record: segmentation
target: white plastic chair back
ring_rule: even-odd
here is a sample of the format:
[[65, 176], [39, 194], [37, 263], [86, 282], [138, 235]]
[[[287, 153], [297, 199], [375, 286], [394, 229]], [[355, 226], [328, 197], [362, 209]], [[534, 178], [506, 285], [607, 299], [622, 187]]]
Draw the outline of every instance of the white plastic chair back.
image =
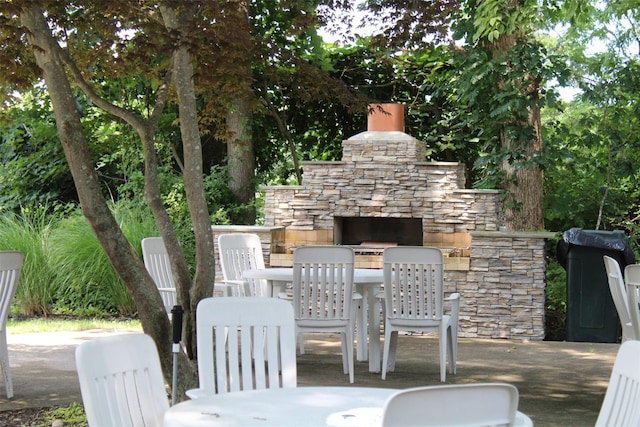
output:
[[23, 259], [23, 253], [16, 251], [2, 251], [0, 254], [0, 367], [2, 370], [7, 399], [13, 398], [13, 389], [8, 350], [7, 344], [6, 325], [10, 309], [18, 285]]
[[504, 383], [474, 383], [413, 388], [401, 391], [391, 396], [387, 401], [383, 410], [382, 427], [408, 427], [417, 426], [432, 427], [513, 426], [516, 416], [519, 398], [518, 390], [515, 386]]
[[616, 358], [608, 386], [596, 423], [596, 427], [640, 426], [640, 364], [637, 357], [640, 353], [640, 341], [630, 340], [622, 343]]
[[144, 263], [147, 270], [153, 279], [161, 296], [168, 315], [170, 314], [173, 307], [176, 303], [176, 289], [167, 251], [161, 237], [149, 237], [143, 239], [141, 243]]
[[603, 256], [606, 272], [607, 272], [608, 282], [612, 298], [618, 314], [622, 329], [622, 341], [633, 340], [640, 339], [640, 335], [636, 334], [632, 321], [631, 314], [629, 310], [630, 305], [624, 281], [621, 270], [617, 261], [609, 256]]
[[268, 288], [266, 280], [256, 279], [245, 279], [242, 275], [243, 271], [254, 269], [264, 269], [265, 266], [261, 242], [258, 235], [249, 233], [231, 233], [218, 235], [218, 244], [220, 264], [225, 284], [230, 285], [230, 291], [233, 296], [268, 296]]
[[250, 297], [231, 297], [224, 298], [207, 298], [200, 301], [197, 307], [197, 358], [199, 381], [199, 389], [187, 390], [187, 395], [192, 398], [237, 391], [257, 389], [297, 387], [297, 377], [293, 309], [287, 301], [274, 298]]
[[395, 355], [398, 331], [434, 332], [439, 335], [441, 381], [445, 382], [447, 355], [449, 360], [449, 373], [456, 373], [458, 316], [459, 308], [459, 294], [455, 293], [449, 298], [452, 306], [450, 315], [444, 315], [444, 265], [442, 252], [438, 248], [411, 246], [386, 247], [383, 253], [385, 316], [385, 336], [383, 356], [382, 379], [386, 379], [386, 370], [393, 371], [395, 364]]
[[630, 264], [625, 267], [625, 276], [626, 288], [628, 299], [629, 314], [635, 335], [635, 340], [640, 340], [640, 306], [638, 305], [640, 300], [639, 296], [640, 288], [640, 264]]
[[[293, 297], [292, 301], [296, 323], [296, 335], [302, 337], [302, 333], [315, 332], [336, 332], [341, 334], [343, 363], [344, 372], [349, 373], [350, 383], [354, 383], [353, 348], [356, 306], [352, 301], [361, 296], [353, 293], [353, 282], [355, 255], [351, 248], [342, 246], [306, 246], [295, 249], [293, 257]], [[304, 347], [301, 340], [300, 351], [304, 353]]]
[[89, 426], [117, 426], [121, 427], [162, 426], [164, 413], [169, 407], [165, 385], [156, 345], [150, 336], [143, 334], [121, 334], [83, 342], [75, 349], [76, 364], [83, 403]]

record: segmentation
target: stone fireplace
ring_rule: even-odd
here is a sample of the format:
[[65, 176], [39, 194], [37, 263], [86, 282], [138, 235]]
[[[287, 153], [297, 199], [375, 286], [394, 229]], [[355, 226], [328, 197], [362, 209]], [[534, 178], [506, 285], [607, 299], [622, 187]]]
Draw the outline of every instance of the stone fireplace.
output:
[[[312, 161], [303, 163], [304, 178], [301, 186], [273, 186], [265, 189], [265, 226], [285, 226], [286, 241], [285, 254], [294, 247], [306, 244], [337, 244], [374, 246], [378, 244], [383, 247], [391, 244], [436, 246], [441, 248], [445, 254], [467, 259], [455, 261], [467, 265], [472, 231], [497, 231], [500, 224], [501, 212], [501, 192], [494, 190], [465, 190], [465, 168], [463, 164], [452, 162], [425, 162], [425, 143], [405, 134], [403, 117], [387, 117], [375, 108], [369, 122], [369, 128], [386, 130], [368, 130], [343, 141], [343, 161]], [[381, 107], [399, 115], [398, 105], [393, 103], [391, 108], [385, 105]], [[388, 127], [381, 125], [371, 118], [377, 114], [383, 118]], [[288, 257], [275, 257], [283, 261]], [[365, 263], [372, 261], [364, 258]]]
[[[342, 161], [315, 161], [303, 162], [304, 177], [301, 186], [271, 186], [264, 188], [264, 226], [258, 227], [262, 231], [264, 247], [270, 266], [287, 266], [292, 264], [292, 251], [297, 246], [313, 244], [342, 244], [356, 247], [356, 267], [382, 268], [381, 251], [388, 245], [419, 245], [439, 247], [445, 255], [445, 277], [448, 292], [461, 292], [460, 337], [544, 339], [544, 298], [545, 276], [544, 242], [552, 233], [507, 233], [502, 231], [502, 193], [497, 190], [479, 190], [465, 189], [465, 166], [455, 162], [433, 162], [425, 160], [426, 144], [404, 133], [403, 108], [382, 106], [373, 108], [367, 130], [344, 141]], [[371, 123], [376, 114], [381, 115], [385, 124]], [[228, 232], [230, 226], [214, 228], [214, 233]], [[395, 114], [403, 117], [387, 117]]]

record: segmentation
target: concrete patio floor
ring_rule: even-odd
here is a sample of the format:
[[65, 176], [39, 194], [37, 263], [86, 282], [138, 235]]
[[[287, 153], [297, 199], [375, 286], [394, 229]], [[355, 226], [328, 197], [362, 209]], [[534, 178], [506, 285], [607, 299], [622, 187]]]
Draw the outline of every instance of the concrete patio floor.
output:
[[[491, 340], [459, 338], [457, 375], [447, 375], [447, 383], [506, 382], [514, 384], [520, 391], [519, 410], [530, 416], [536, 426], [593, 426], [598, 415], [619, 344], [558, 342], [527, 342], [508, 340]], [[0, 411], [32, 407], [43, 407], [63, 405], [81, 401], [74, 359], [74, 351], [79, 342], [117, 332], [108, 330], [22, 334], [8, 336], [9, 350], [15, 397], [8, 401], [4, 396], [4, 385], [0, 383]], [[368, 362], [356, 362], [355, 386], [403, 388], [440, 384], [437, 341], [434, 337], [400, 335], [398, 343], [398, 353], [395, 372], [388, 373], [384, 382], [378, 374], [368, 373]], [[342, 374], [339, 340], [337, 336], [310, 336], [306, 341], [306, 354], [298, 356], [298, 386], [318, 385], [349, 386], [348, 375]]]

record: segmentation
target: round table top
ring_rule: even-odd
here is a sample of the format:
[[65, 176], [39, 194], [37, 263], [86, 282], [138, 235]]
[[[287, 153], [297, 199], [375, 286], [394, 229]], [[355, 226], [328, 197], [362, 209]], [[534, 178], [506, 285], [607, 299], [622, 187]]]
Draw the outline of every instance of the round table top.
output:
[[227, 393], [186, 401], [171, 407], [166, 413], [164, 419], [164, 427], [232, 426], [277, 426], [281, 427], [294, 426], [321, 426], [376, 425], [380, 424], [382, 407], [388, 398], [399, 390], [380, 388], [348, 387], [296, 387]]

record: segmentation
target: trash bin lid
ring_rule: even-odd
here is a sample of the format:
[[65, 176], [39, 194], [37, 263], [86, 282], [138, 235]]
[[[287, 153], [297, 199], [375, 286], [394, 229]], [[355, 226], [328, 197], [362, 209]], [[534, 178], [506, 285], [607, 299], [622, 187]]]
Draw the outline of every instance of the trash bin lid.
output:
[[572, 245], [604, 249], [613, 251], [622, 252], [626, 265], [636, 263], [635, 255], [631, 249], [629, 239], [622, 230], [605, 231], [599, 230], [586, 230], [576, 227], [568, 230], [563, 233], [562, 238], [558, 243], [558, 261], [565, 268], [568, 251]]

